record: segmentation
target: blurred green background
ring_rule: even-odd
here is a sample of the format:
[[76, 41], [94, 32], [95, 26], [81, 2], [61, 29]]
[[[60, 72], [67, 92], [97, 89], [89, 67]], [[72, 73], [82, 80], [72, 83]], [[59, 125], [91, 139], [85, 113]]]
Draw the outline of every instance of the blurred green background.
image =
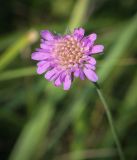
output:
[[66, 92], [61, 88], [57, 88], [45, 80], [43, 76], [36, 75], [36, 64], [30, 57], [32, 52], [39, 47], [39, 43], [40, 39], [39, 34], [39, 30], [47, 29], [61, 33], [65, 33], [66, 27], [71, 29], [81, 26], [86, 29], [86, 34], [93, 32], [98, 33], [98, 38], [97, 43], [102, 43], [105, 47], [104, 55], [94, 55], [98, 63], [97, 68], [97, 72], [100, 78], [99, 81], [111, 110], [116, 128], [127, 160], [137, 160], [137, 0], [43, 0], [8, 0], [10, 1], [1, 0], [0, 11], [0, 70], [0, 159], [3, 160], [87, 160], [95, 160], [99, 159], [106, 160], [119, 160], [114, 142], [102, 104], [99, 99], [95, 88], [92, 83], [87, 80], [83, 81], [75, 80], [70, 90]]

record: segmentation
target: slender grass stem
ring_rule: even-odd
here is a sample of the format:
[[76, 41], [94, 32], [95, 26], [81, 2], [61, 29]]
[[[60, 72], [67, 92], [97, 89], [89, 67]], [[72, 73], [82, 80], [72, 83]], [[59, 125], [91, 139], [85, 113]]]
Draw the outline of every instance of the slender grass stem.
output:
[[107, 103], [99, 86], [97, 83], [95, 83], [96, 89], [100, 99], [103, 105], [106, 112], [106, 113], [108, 120], [112, 133], [113, 137], [114, 137], [115, 143], [116, 144], [120, 159], [121, 160], [125, 160], [124, 153], [123, 153], [121, 145], [117, 135], [116, 130], [114, 126], [112, 116]]

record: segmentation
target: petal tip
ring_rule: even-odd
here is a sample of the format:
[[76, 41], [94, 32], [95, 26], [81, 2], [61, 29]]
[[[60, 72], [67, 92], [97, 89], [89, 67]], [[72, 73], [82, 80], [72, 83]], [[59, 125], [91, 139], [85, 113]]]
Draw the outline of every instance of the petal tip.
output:
[[92, 54], [100, 53], [104, 51], [104, 46], [102, 45], [94, 45], [91, 51], [91, 55]]

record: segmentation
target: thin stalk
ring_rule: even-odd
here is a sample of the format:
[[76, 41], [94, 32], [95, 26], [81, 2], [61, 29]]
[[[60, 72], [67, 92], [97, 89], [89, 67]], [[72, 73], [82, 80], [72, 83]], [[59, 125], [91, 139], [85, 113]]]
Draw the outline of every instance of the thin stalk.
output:
[[121, 160], [125, 160], [124, 153], [123, 153], [121, 145], [117, 135], [116, 130], [114, 126], [112, 116], [107, 103], [99, 86], [97, 83], [95, 83], [96, 89], [100, 99], [103, 105], [106, 112], [106, 113], [110, 127], [110, 128], [112, 132], [113, 138], [114, 136], [115, 144], [116, 144], [120, 159]]

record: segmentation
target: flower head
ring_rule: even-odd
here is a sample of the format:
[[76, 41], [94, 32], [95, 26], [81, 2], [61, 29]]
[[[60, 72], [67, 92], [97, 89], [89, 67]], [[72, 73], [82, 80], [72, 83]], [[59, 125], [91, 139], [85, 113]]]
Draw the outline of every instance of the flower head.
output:
[[54, 82], [55, 86], [59, 86], [63, 84], [64, 88], [64, 90], [68, 90], [70, 88], [72, 81], [75, 77], [80, 77], [81, 81], [87, 78], [93, 82], [95, 82], [99, 79], [95, 72], [96, 67], [96, 60], [92, 56], [97, 53], [103, 52], [104, 46], [102, 45], [95, 45], [94, 43], [97, 37], [98, 36], [94, 33], [93, 33], [87, 36], [84, 36], [84, 29], [80, 28], [76, 28], [78, 29], [74, 29], [73, 33], [60, 36], [61, 35], [56, 35], [52, 33], [47, 30], [42, 31], [41, 34], [42, 39], [41, 40], [40, 48], [36, 49], [36, 50], [32, 55], [32, 59], [38, 61], [37, 66], [37, 74], [41, 74], [45, 73], [45, 78], [50, 81]]

